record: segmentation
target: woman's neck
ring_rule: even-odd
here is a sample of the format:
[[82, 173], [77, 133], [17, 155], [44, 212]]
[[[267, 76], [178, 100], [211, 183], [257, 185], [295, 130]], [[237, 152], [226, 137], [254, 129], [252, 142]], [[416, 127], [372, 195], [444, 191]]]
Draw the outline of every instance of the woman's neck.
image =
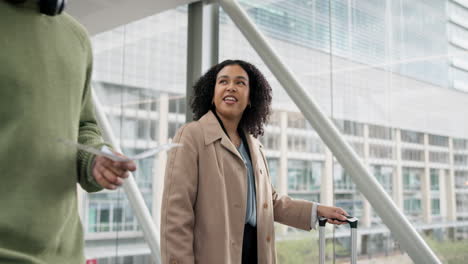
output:
[[239, 138], [240, 136], [238, 133], [238, 126], [240, 122], [240, 118], [238, 119], [230, 119], [223, 116], [223, 115], [216, 111], [216, 113], [221, 120], [226, 131], [226, 132], [231, 140], [235, 138]]

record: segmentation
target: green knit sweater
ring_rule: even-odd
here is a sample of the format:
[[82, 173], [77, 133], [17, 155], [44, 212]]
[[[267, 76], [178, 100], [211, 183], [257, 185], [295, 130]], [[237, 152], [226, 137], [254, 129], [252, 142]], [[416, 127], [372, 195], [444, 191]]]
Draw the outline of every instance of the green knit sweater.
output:
[[30, 1], [20, 6], [14, 6], [0, 0], [0, 179], [0, 263], [43, 264], [81, 264], [85, 263], [83, 251], [84, 246], [82, 226], [78, 214], [76, 183], [89, 192], [97, 191], [102, 188], [93, 180], [91, 172], [94, 156], [58, 142], [57, 139], [67, 139], [98, 147], [103, 145], [100, 132], [95, 120], [90, 90], [92, 55], [90, 42], [85, 30], [67, 14], [54, 17], [49, 17], [38, 13], [35, 1]]

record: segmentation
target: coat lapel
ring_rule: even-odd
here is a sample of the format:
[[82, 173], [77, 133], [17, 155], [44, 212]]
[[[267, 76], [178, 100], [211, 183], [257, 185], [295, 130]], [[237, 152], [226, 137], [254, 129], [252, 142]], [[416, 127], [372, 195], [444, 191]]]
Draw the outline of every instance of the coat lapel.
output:
[[257, 161], [258, 163], [259, 152], [258, 147], [259, 149], [259, 145], [256, 139], [251, 135], [246, 132], [248, 131], [244, 131], [244, 133], [246, 136], [246, 137], [250, 152], [251, 160], [253, 167], [255, 178], [257, 178], [258, 166]]
[[227, 136], [224, 134], [221, 140], [221, 145], [242, 161], [244, 161], [243, 160], [239, 152]]
[[[258, 185], [264, 180], [260, 177], [263, 177], [261, 169], [259, 172], [258, 159], [261, 158], [259, 150], [260, 145], [258, 144], [258, 140], [256, 139], [251, 135], [244, 131], [249, 147], [251, 159], [253, 170], [255, 184], [256, 194], [256, 202], [257, 210], [262, 206], [264, 206], [260, 204], [262, 199], [261, 200], [262, 192], [262, 186]], [[258, 211], [257, 213], [257, 218], [258, 216]]]

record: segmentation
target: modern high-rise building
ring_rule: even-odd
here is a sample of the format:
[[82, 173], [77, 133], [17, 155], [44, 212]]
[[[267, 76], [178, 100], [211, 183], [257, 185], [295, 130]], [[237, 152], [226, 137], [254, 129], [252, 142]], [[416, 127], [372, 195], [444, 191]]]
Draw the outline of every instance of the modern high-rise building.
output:
[[[439, 239], [468, 239], [468, 86], [468, 0], [416, 0], [412, 1], [368, 0], [321, 1], [317, 0], [240, 0], [240, 4], [254, 23], [262, 32], [282, 60], [332, 121], [383, 188], [418, 230]], [[170, 141], [179, 127], [184, 124], [187, 108], [187, 48], [192, 44], [188, 37], [189, 9], [186, 4], [96, 34], [92, 37], [95, 61], [93, 86], [125, 154], [134, 154]], [[266, 76], [273, 88], [273, 112], [261, 140], [265, 148], [272, 182], [279, 192], [294, 197], [339, 206], [360, 219], [358, 244], [360, 255], [364, 256], [403, 251], [372, 206], [355, 186], [351, 177], [342, 167], [288, 95], [286, 90], [269, 70], [229, 17], [220, 8], [219, 23], [219, 61], [230, 58], [246, 60], [258, 66]], [[80, 193], [81, 214], [86, 232], [86, 253], [90, 263], [151, 263], [150, 252], [124, 191], [103, 191], [95, 194]], [[154, 158], [139, 161], [135, 178], [156, 224], [159, 228], [160, 203], [166, 155], [162, 154]], [[277, 239], [286, 240], [309, 235], [291, 228], [277, 226]], [[347, 228], [337, 228], [336, 232], [329, 232], [330, 241], [347, 247], [349, 235]]]

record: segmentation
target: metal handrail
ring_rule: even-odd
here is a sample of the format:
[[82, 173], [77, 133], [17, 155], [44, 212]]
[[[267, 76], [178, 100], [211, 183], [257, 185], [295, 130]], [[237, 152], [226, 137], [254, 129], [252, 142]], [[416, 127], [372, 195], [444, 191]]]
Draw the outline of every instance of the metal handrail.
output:
[[[147, 206], [131, 172], [129, 177], [125, 179], [122, 185], [131, 206], [143, 230], [143, 235], [150, 249], [154, 261], [158, 264], [160, 263], [159, 231], [153, 221]], [[102, 130], [104, 139], [111, 144], [115, 151], [122, 152], [118, 142], [114, 136], [111, 126], [107, 118], [101, 103], [93, 89], [92, 94], [97, 120]]]
[[414, 262], [428, 264], [432, 263], [437, 264], [441, 262], [394, 203], [390, 197], [368, 170], [331, 121], [323, 112], [315, 101], [309, 95], [285, 64], [283, 64], [275, 51], [248, 17], [246, 13], [235, 0], [219, 0], [220, 4], [224, 10], [233, 21], [273, 74], [278, 80], [291, 98], [314, 128], [328, 147], [336, 157], [339, 162], [350, 175], [358, 188], [364, 195]]

